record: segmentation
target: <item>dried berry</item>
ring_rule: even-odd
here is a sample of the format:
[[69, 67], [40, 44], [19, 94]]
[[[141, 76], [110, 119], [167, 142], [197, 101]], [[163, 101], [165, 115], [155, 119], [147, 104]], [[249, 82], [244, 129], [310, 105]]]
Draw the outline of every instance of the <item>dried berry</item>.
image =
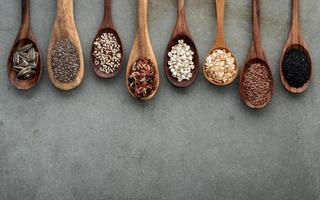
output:
[[284, 57], [282, 64], [282, 68], [285, 79], [290, 86], [293, 87], [298, 88], [303, 87], [306, 82], [310, 79], [311, 71], [311, 67], [309, 62], [308, 57], [304, 51], [299, 49], [292, 49], [287, 52]]
[[128, 80], [128, 84], [131, 91], [136, 97], [140, 98], [144, 98], [150, 96], [156, 88], [156, 84], [155, 75], [156, 74], [154, 66], [150, 60], [142, 58], [139, 58], [133, 65], [131, 68], [130, 74]]

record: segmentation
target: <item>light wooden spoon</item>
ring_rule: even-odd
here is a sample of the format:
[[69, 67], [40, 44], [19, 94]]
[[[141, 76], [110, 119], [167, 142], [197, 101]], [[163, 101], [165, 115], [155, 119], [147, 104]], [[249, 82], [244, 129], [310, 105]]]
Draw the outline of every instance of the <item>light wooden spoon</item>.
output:
[[[312, 76], [312, 63], [310, 55], [306, 44], [300, 32], [299, 25], [299, 0], [292, 0], [292, 24], [290, 34], [282, 54], [280, 64], [280, 76], [284, 87], [290, 92], [295, 94], [302, 93], [307, 90], [311, 82]], [[309, 80], [300, 88], [291, 87], [286, 80], [285, 77], [282, 67], [283, 60], [287, 52], [294, 49], [296, 49], [304, 51], [307, 56], [309, 65], [311, 74], [310, 72]]]
[[[167, 46], [164, 56], [164, 70], [166, 74], [168, 80], [175, 86], [180, 88], [184, 88], [190, 86], [195, 80], [199, 72], [199, 58], [197, 49], [190, 32], [187, 26], [185, 18], [185, 1], [183, 0], [178, 0], [178, 15], [177, 22], [175, 27], [171, 38]], [[179, 39], [180, 40], [183, 39], [186, 44], [190, 46], [190, 49], [194, 52], [193, 59], [194, 64], [195, 68], [192, 71], [192, 78], [189, 80], [185, 80], [181, 82], [178, 82], [178, 80], [172, 76], [168, 64], [169, 59], [170, 60], [168, 54], [171, 50], [174, 45], [178, 44]]]
[[[18, 89], [22, 90], [26, 90], [30, 89], [39, 83], [40, 79], [41, 79], [42, 69], [42, 65], [41, 54], [37, 39], [31, 29], [30, 20], [30, 0], [22, 0], [22, 13], [21, 26], [18, 34], [12, 47], [8, 57], [7, 66], [8, 77], [12, 85]], [[35, 70], [36, 72], [31, 79], [22, 80], [17, 78], [17, 72], [14, 71], [13, 64], [13, 56], [16, 51], [21, 47], [25, 45], [32, 43], [35, 50], [35, 51], [39, 53], [38, 64], [37, 62], [37, 67]]]
[[237, 62], [235, 57], [231, 51], [227, 46], [225, 41], [224, 30], [224, 22], [225, 4], [225, 0], [215, 0], [216, 4], [217, 22], [217, 29], [216, 38], [215, 42], [213, 46], [210, 50], [207, 57], [211, 55], [213, 51], [217, 50], [219, 49], [224, 50], [229, 53], [231, 53], [232, 57], [235, 59], [236, 73], [231, 80], [225, 83], [221, 83], [213, 81], [209, 78], [205, 69], [206, 67], [204, 63], [203, 69], [203, 73], [206, 79], [211, 83], [217, 86], [225, 86], [231, 84], [236, 78], [238, 73], [238, 69]]
[[114, 24], [112, 20], [112, 0], [105, 0], [104, 9], [105, 7], [104, 17], [99, 29], [98, 33], [97, 33], [93, 42], [94, 43], [98, 37], [105, 33], [111, 33], [115, 36], [117, 41], [120, 46], [120, 50], [121, 56], [120, 66], [115, 72], [111, 73], [106, 73], [102, 72], [99, 68], [99, 66], [95, 65], [93, 55], [94, 48], [94, 44], [92, 44], [91, 55], [91, 64], [93, 69], [97, 76], [101, 77], [102, 78], [111, 78], [117, 75], [121, 69], [121, 65], [123, 60], [123, 48], [122, 43], [120, 37], [115, 28]]
[[[153, 98], [157, 92], [159, 86], [160, 80], [159, 75], [159, 71], [156, 58], [152, 48], [148, 30], [147, 16], [148, 0], [137, 0], [138, 4], [138, 25], [137, 30], [128, 63], [127, 67], [126, 76], [126, 82], [127, 88], [129, 92], [132, 96], [137, 98], [141, 100], [149, 100]], [[152, 92], [148, 97], [140, 98], [136, 96], [135, 95], [130, 89], [129, 84], [129, 78], [131, 71], [131, 69], [133, 65], [139, 58], [143, 58], [151, 61], [155, 69], [155, 88]]]
[[[84, 63], [82, 50], [79, 38], [74, 20], [73, 7], [73, 0], [57, 0], [57, 11], [49, 45], [48, 52], [48, 70], [49, 76], [51, 81], [55, 87], [61, 90], [71, 90], [77, 87], [81, 84], [84, 74]], [[75, 80], [69, 83], [63, 83], [56, 79], [53, 74], [52, 63], [52, 51], [56, 44], [60, 41], [65, 39], [69, 39], [74, 46], [77, 50], [80, 61], [80, 65], [78, 74]]]
[[[264, 52], [262, 46], [260, 28], [260, 0], [252, 0], [252, 23], [253, 39], [251, 47], [245, 63], [245, 65], [242, 71], [240, 79], [240, 94], [243, 100], [248, 107], [255, 109], [260, 109], [266, 106], [271, 101], [273, 93], [274, 88], [274, 84], [271, 70]], [[255, 63], [259, 63], [267, 68], [271, 79], [271, 85], [272, 89], [270, 97], [263, 105], [258, 105], [260, 106], [253, 105], [249, 102], [244, 93], [244, 89], [243, 85], [246, 73], [250, 66]]]

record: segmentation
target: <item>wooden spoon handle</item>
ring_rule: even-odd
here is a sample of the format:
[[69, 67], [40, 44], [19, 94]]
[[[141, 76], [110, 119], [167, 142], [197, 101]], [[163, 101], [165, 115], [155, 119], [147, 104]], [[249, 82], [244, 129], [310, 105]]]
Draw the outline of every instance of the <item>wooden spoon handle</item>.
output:
[[225, 0], [215, 0], [216, 4], [217, 22], [217, 33], [215, 45], [217, 47], [225, 47], [224, 32], [224, 16], [225, 4]]
[[113, 27], [112, 16], [112, 0], [105, 0], [104, 7], [104, 11], [105, 9], [104, 13], [103, 24], [104, 22], [105, 26], [109, 27]]
[[138, 0], [138, 30], [137, 35], [139, 50], [138, 48], [139, 54], [143, 56], [147, 54], [148, 49], [147, 48], [149, 40], [148, 26], [147, 19], [148, 4], [148, 0]]
[[21, 25], [24, 27], [30, 27], [30, 0], [22, 0], [22, 10]]
[[293, 32], [294, 30], [299, 31], [299, 0], [292, 0], [292, 28]]
[[[252, 20], [253, 42], [253, 47], [254, 45], [257, 53], [257, 55], [259, 51], [260, 53], [262, 49], [261, 39], [260, 26], [260, 0], [252, 0], [253, 5], [252, 10], [253, 8], [252, 15]], [[263, 57], [263, 55], [259, 55], [257, 56]]]
[[185, 17], [185, 1], [183, 0], [179, 0], [177, 1], [178, 5], [177, 10], [178, 10], [177, 15], [177, 23], [174, 31], [174, 35], [178, 34], [184, 32], [182, 33], [186, 33], [190, 32], [188, 31], [186, 22]]
[[57, 16], [59, 20], [60, 23], [68, 23], [73, 22], [74, 18], [73, 5], [73, 0], [57, 0]]

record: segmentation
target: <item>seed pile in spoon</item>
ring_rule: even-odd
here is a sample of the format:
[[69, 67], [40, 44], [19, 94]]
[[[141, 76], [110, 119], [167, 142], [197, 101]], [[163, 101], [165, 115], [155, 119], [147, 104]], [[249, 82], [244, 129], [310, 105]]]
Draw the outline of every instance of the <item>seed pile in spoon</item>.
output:
[[302, 50], [297, 49], [293, 49], [288, 51], [285, 55], [283, 60], [282, 67], [283, 73], [288, 84], [292, 87], [298, 88], [303, 87], [306, 82], [310, 79], [311, 71], [311, 67], [309, 62], [308, 57], [304, 51]]
[[246, 100], [251, 104], [255, 106], [261, 106], [266, 104], [270, 99], [272, 95], [272, 76], [270, 75], [268, 70], [266, 66], [260, 63], [255, 63], [251, 65], [250, 65], [246, 72], [244, 76], [243, 86], [243, 90]]
[[235, 76], [237, 76], [237, 70], [235, 64], [235, 59], [231, 53], [226, 51], [225, 49], [216, 49], [206, 58], [205, 67], [205, 72], [209, 80], [212, 82], [220, 84], [227, 84], [234, 80]]
[[178, 44], [172, 46], [171, 50], [168, 54], [170, 60], [168, 61], [169, 69], [171, 73], [172, 77], [176, 78], [179, 82], [181, 82], [185, 80], [190, 80], [192, 77], [192, 71], [195, 67], [193, 60], [193, 57], [194, 53], [191, 49], [189, 45], [185, 43], [183, 39], [182, 40], [178, 40]]
[[77, 78], [79, 71], [80, 65], [80, 61], [79, 54], [76, 48], [69, 39], [65, 39], [56, 43], [55, 47], [53, 49], [51, 54], [52, 64], [53, 77], [63, 83], [68, 83], [72, 82]]
[[121, 63], [121, 47], [117, 40], [116, 36], [112, 33], [103, 33], [103, 34], [96, 38], [95, 42], [94, 43], [94, 47], [93, 54], [94, 60], [93, 60], [96, 67], [99, 67], [99, 70], [107, 74], [116, 72], [119, 68]]
[[39, 53], [35, 51], [34, 45], [33, 43], [29, 43], [19, 48], [13, 55], [13, 68], [14, 70], [17, 74], [17, 78], [23, 80], [25, 80], [31, 78], [36, 74], [36, 70], [39, 58]]
[[151, 61], [147, 59], [143, 58], [139, 58], [132, 66], [128, 80], [128, 84], [131, 91], [136, 97], [140, 98], [144, 98], [149, 96], [153, 93], [156, 88], [156, 82], [155, 77], [156, 73], [155, 68]]

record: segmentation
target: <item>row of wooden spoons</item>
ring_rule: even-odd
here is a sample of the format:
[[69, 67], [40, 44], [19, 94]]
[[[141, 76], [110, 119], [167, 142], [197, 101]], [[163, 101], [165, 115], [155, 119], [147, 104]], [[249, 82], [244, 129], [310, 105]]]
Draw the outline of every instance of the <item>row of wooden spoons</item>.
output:
[[[70, 90], [75, 88], [80, 85], [84, 74], [84, 64], [81, 46], [73, 15], [73, 0], [57, 0], [57, 12], [49, 45], [48, 54], [48, 71], [50, 79], [55, 87], [62, 90]], [[147, 14], [147, 8], [148, 0], [137, 0], [138, 4], [138, 25], [131, 53], [128, 61], [126, 77], [128, 90], [130, 94], [142, 100], [147, 100], [152, 98], [157, 92], [159, 85], [159, 72], [155, 55], [152, 48], [148, 31]], [[199, 58], [198, 53], [185, 19], [184, 0], [178, 0], [178, 15], [177, 22], [172, 35], [167, 47], [164, 58], [164, 67], [167, 78], [174, 86], [182, 88], [190, 86], [196, 78], [199, 72]], [[9, 55], [8, 64], [8, 75], [11, 82], [17, 89], [29, 89], [36, 85], [40, 80], [42, 69], [42, 62], [40, 54], [37, 64], [36, 74], [32, 79], [22, 80], [17, 78], [17, 73], [14, 69], [12, 58], [15, 52], [28, 43], [33, 43], [37, 52], [40, 52], [37, 40], [31, 29], [30, 22], [30, 0], [22, 0], [22, 20], [20, 30]], [[270, 102], [272, 95], [263, 103], [259, 105], [254, 105], [249, 101], [244, 93], [243, 84], [246, 72], [252, 63], [260, 63], [267, 67], [268, 72], [271, 78], [271, 89], [273, 93], [273, 80], [271, 71], [261, 44], [260, 27], [260, 21], [259, 17], [260, 11], [259, 0], [252, 0], [252, 12], [253, 42], [240, 77], [240, 93], [245, 103], [252, 108], [260, 108], [264, 107]], [[73, 81], [65, 83], [57, 80], [53, 73], [52, 64], [52, 52], [55, 45], [60, 41], [68, 38], [74, 46], [79, 54], [79, 72]], [[180, 82], [171, 75], [168, 65], [169, 58], [168, 54], [171, 48], [182, 39], [186, 42], [194, 53], [193, 57], [194, 67], [192, 71], [192, 77], [188, 80]], [[129, 86], [129, 77], [132, 72], [132, 68], [135, 64], [141, 58], [148, 60], [152, 63], [154, 70], [154, 88], [149, 92], [147, 96], [137, 96], [135, 92]], [[299, 31], [299, 0], [292, 0], [292, 26], [288, 41], [283, 51], [283, 56], [289, 49], [302, 49], [308, 56], [310, 65], [311, 60], [305, 43]], [[212, 48], [209, 52], [209, 56], [215, 49], [223, 49], [234, 57], [226, 44], [224, 37], [224, 14], [225, 0], [216, 0], [217, 24], [217, 33], [216, 40]], [[119, 36], [112, 21], [111, 6], [111, 0], [105, 0], [105, 12], [104, 17], [98, 32], [96, 38], [100, 36], [104, 33], [112, 33], [116, 38], [121, 47], [121, 54], [123, 54], [122, 44]], [[283, 75], [283, 71], [280, 70], [281, 79], [283, 84], [287, 90], [293, 93], [300, 93], [305, 91], [310, 84], [311, 74], [308, 82], [305, 83], [303, 87], [298, 88], [290, 87]], [[102, 73], [92, 61], [92, 66], [97, 75], [104, 78], [110, 78], [116, 75], [120, 71], [120, 67], [111, 74]], [[208, 81], [215, 85], [221, 86], [229, 84], [237, 77], [226, 83], [215, 83], [203, 72]], [[238, 67], [235, 59], [236, 74], [238, 72]], [[121, 63], [123, 60], [121, 56]]]

